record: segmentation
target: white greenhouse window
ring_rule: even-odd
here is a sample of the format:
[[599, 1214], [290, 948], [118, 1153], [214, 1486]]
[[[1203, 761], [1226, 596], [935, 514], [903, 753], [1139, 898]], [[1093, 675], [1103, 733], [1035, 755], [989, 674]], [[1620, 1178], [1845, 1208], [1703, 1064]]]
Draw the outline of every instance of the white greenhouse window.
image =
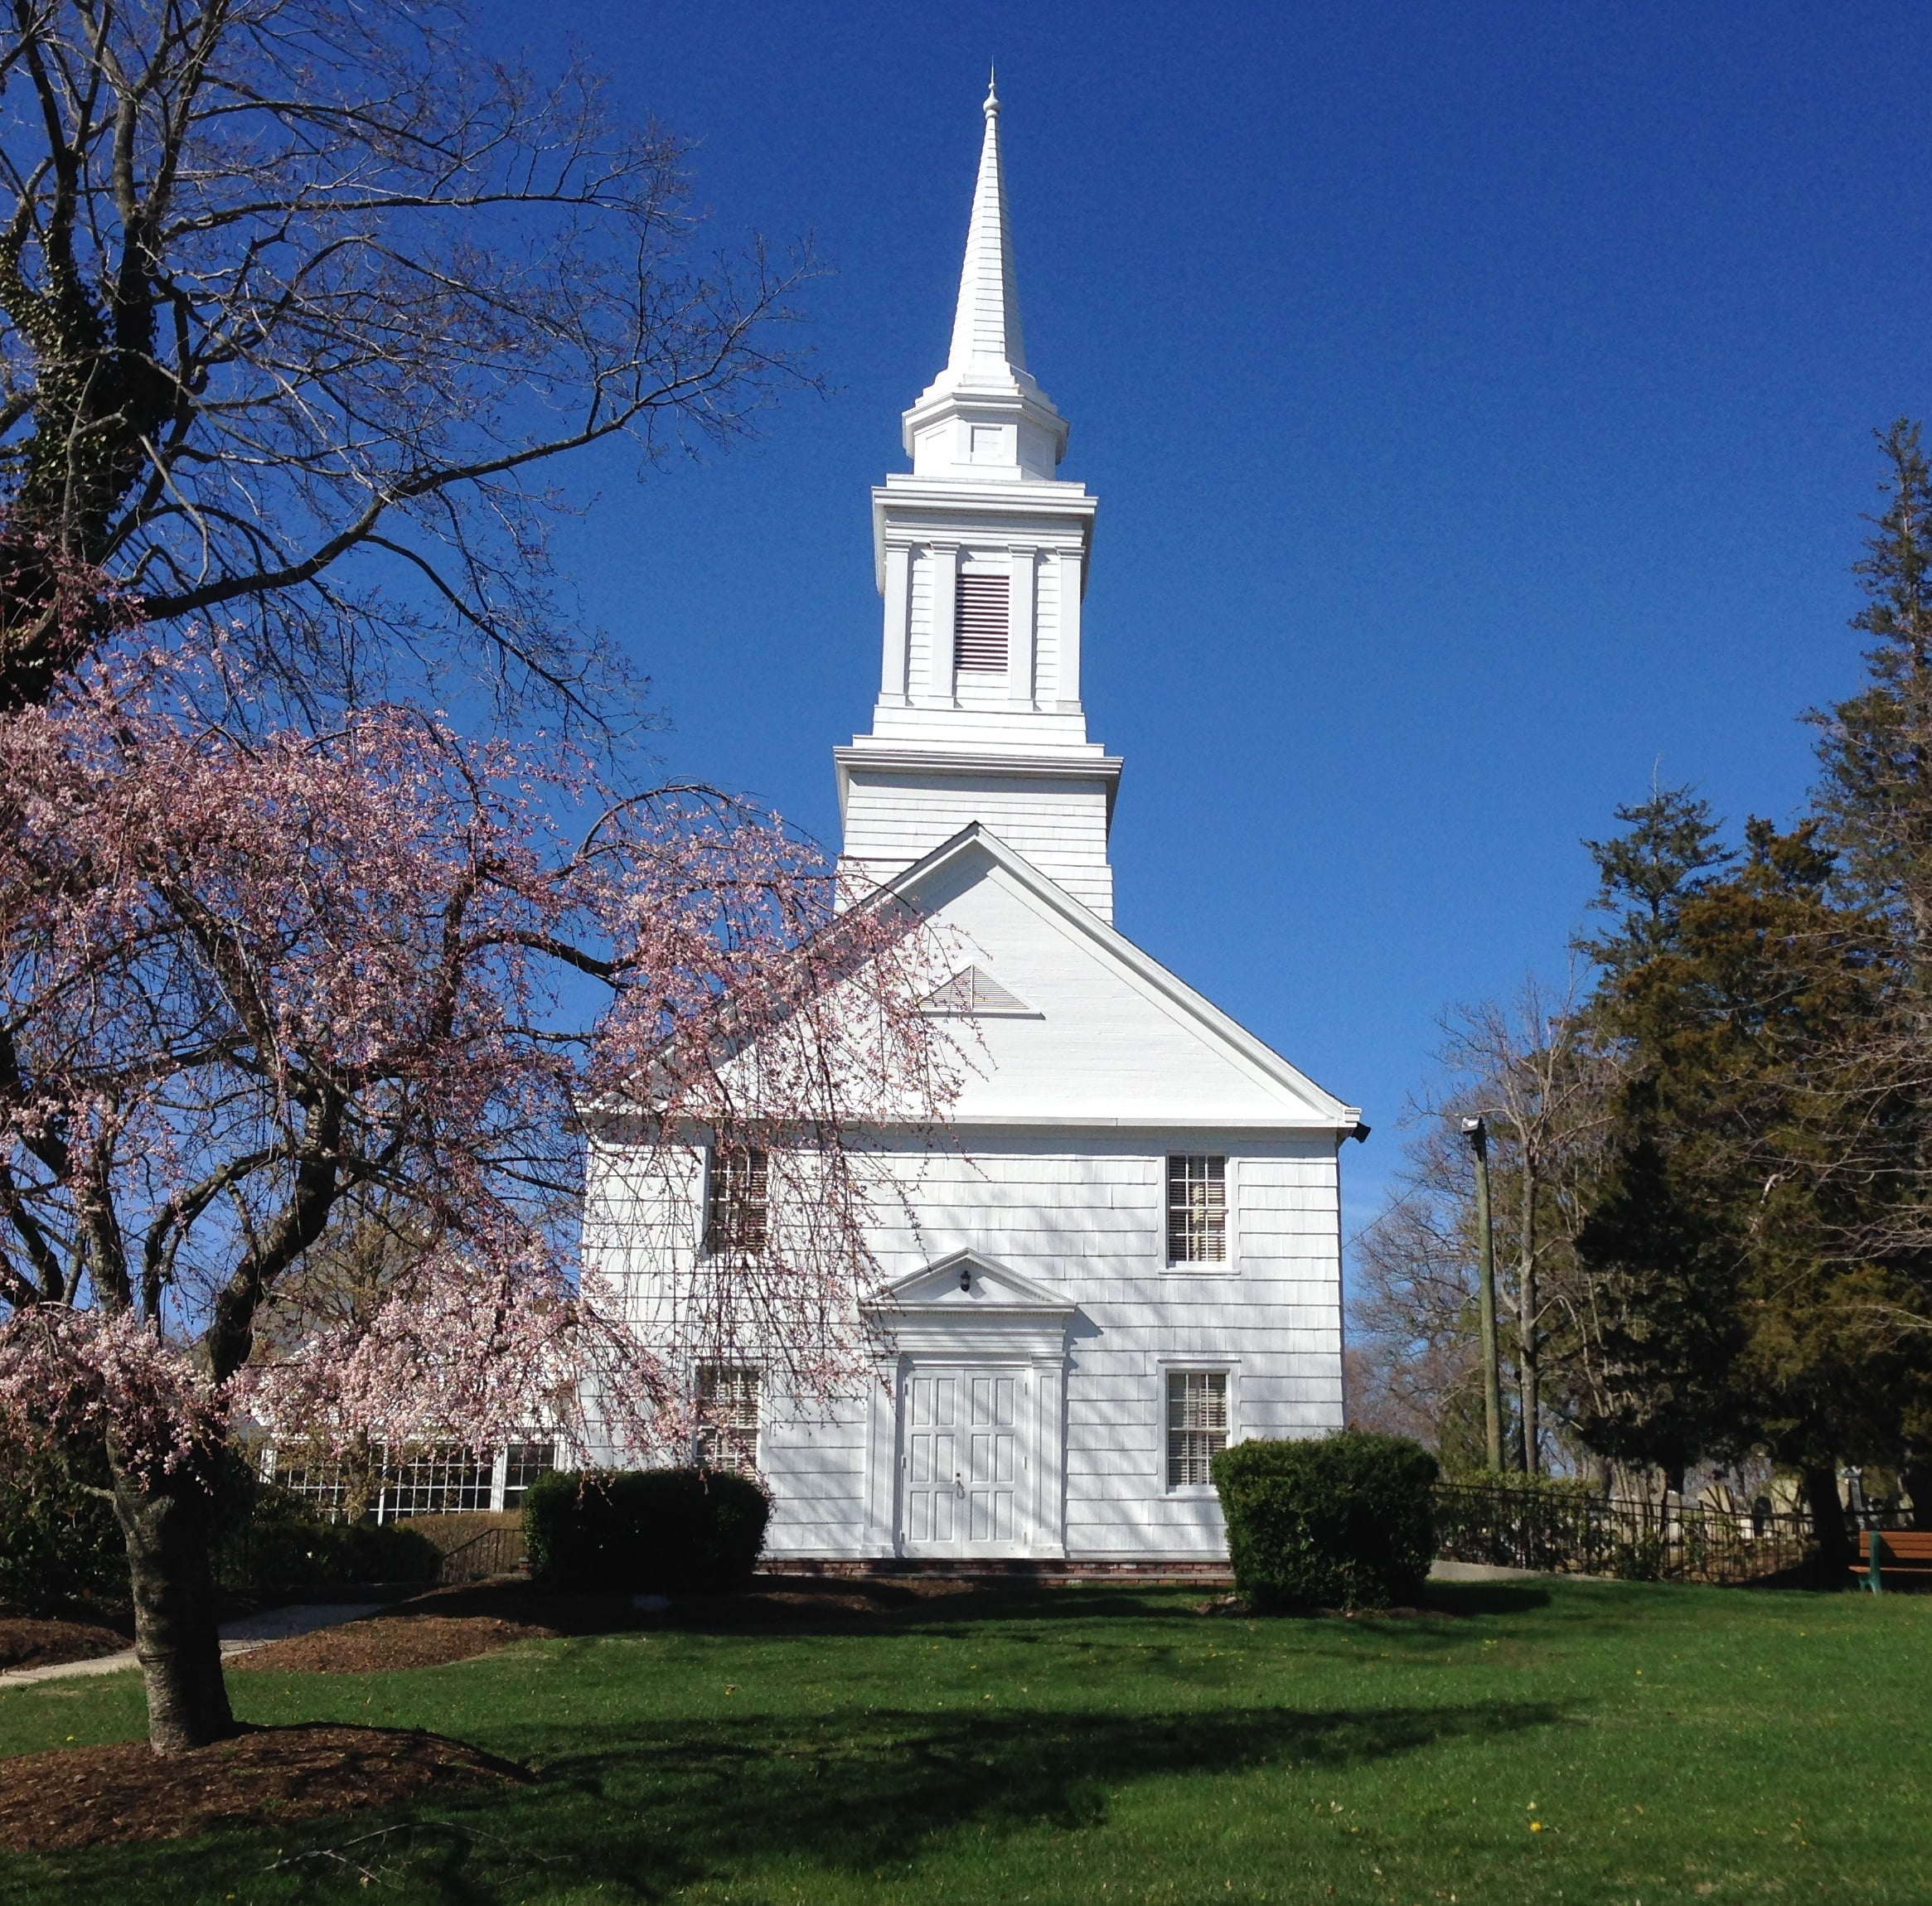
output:
[[1227, 1255], [1226, 1215], [1226, 1158], [1221, 1154], [1171, 1154], [1168, 1159], [1167, 1231], [1169, 1262], [1174, 1264], [1225, 1261]]
[[1213, 1456], [1227, 1446], [1228, 1430], [1227, 1372], [1222, 1371], [1174, 1371], [1167, 1376], [1168, 1487], [1171, 1488], [1212, 1484], [1211, 1464]]
[[1008, 632], [1010, 583], [1009, 575], [961, 573], [956, 580], [955, 636], [955, 665], [958, 670], [1003, 674], [1008, 667]]
[[700, 1367], [695, 1459], [700, 1467], [754, 1477], [758, 1471], [760, 1376], [755, 1369], [707, 1364]]

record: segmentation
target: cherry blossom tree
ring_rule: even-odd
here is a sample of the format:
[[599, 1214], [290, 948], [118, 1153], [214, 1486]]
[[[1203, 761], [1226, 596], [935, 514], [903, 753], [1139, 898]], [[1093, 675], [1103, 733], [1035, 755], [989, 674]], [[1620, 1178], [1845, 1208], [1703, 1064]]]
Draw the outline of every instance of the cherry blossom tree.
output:
[[[694, 789], [615, 801], [570, 762], [459, 737], [443, 720], [398, 706], [361, 709], [326, 733], [288, 732], [205, 715], [244, 696], [220, 649], [172, 660], [127, 642], [65, 680], [52, 700], [0, 716], [0, 926], [7, 943], [0, 1048], [0, 1429], [104, 1444], [133, 1580], [138, 1644], [157, 1752], [207, 1743], [234, 1727], [220, 1668], [208, 1554], [215, 1458], [235, 1415], [327, 1434], [495, 1441], [541, 1417], [582, 1443], [593, 1396], [601, 1436], [646, 1454], [679, 1425], [684, 1373], [631, 1330], [620, 1293], [583, 1274], [574, 1255], [585, 1108], [617, 1108], [645, 1149], [672, 1159], [697, 1134], [760, 1150], [811, 1187], [811, 1214], [742, 1264], [723, 1256], [693, 1295], [713, 1336], [755, 1337], [766, 1364], [806, 1393], [851, 1380], [858, 1304], [874, 1273], [866, 1241], [884, 1181], [855, 1133], [877, 1121], [942, 1117], [958, 1061], [916, 1009], [939, 973], [925, 927], [883, 898], [841, 907], [830, 868], [779, 822]], [[410, 1214], [382, 1300], [347, 1327], [291, 1342], [268, 1328], [278, 1291], [378, 1199]]]

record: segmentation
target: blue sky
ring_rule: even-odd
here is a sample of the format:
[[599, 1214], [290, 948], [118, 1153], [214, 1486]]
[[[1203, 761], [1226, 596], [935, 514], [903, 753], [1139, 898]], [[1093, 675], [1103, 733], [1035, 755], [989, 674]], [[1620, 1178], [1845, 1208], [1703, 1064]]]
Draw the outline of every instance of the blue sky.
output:
[[[1444, 1009], [1562, 969], [1591, 881], [1582, 847], [1653, 775], [1699, 781], [1722, 813], [1787, 815], [1804, 799], [1812, 763], [1799, 711], [1850, 691], [1859, 673], [1851, 564], [1879, 474], [1871, 429], [1929, 407], [1927, 91], [1932, 10], [1905, 5], [1012, 5], [578, 4], [549, 15], [613, 75], [621, 102], [697, 140], [698, 189], [719, 237], [811, 233], [834, 274], [809, 288], [807, 337], [832, 393], [781, 408], [760, 443], [637, 483], [619, 459], [562, 472], [588, 512], [564, 541], [585, 606], [653, 678], [668, 768], [757, 793], [835, 845], [830, 747], [868, 724], [879, 660], [867, 490], [902, 461], [897, 419], [943, 360], [990, 60], [995, 58], [1030, 365], [1073, 426], [1065, 466], [1102, 498], [1085, 636], [1090, 732], [1127, 760], [1113, 840], [1122, 931], [1368, 1115], [1377, 1135], [1349, 1157], [1351, 1221], [1369, 1215]], [[486, 5], [487, 31], [550, 60], [563, 41], [526, 9]]]

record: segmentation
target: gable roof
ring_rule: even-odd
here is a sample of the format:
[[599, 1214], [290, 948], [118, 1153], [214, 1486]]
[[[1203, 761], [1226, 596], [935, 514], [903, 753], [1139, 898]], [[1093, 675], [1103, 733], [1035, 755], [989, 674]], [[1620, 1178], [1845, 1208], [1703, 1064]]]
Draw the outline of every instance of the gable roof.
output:
[[[1029, 863], [981, 823], [973, 822], [894, 878], [881, 891], [927, 912], [973, 878], [997, 870], [1006, 889], [1019, 897], [1023, 905], [1077, 945], [1176, 1028], [1184, 1030], [1265, 1091], [1281, 1109], [1220, 1120], [1192, 1121], [1349, 1133], [1362, 1125], [1360, 1110], [1330, 1094]], [[1138, 1117], [1107, 1122], [1143, 1124], [1156, 1121]], [[958, 1122], [976, 1123], [969, 1111]]]

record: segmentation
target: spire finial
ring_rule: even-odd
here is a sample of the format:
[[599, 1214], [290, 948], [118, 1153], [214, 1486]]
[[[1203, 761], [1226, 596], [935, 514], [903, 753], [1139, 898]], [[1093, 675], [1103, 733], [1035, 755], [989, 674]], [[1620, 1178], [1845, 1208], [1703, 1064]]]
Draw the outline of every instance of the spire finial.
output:
[[988, 92], [983, 104], [983, 110], [989, 115], [996, 114], [1000, 109], [1000, 103], [996, 92], [996, 66], [990, 65]]
[[1013, 268], [998, 131], [1000, 104], [990, 75], [983, 145], [970, 222], [949, 363], [955, 371], [965, 371], [976, 365], [983, 370], [994, 364], [1023, 372], [1025, 360]]

